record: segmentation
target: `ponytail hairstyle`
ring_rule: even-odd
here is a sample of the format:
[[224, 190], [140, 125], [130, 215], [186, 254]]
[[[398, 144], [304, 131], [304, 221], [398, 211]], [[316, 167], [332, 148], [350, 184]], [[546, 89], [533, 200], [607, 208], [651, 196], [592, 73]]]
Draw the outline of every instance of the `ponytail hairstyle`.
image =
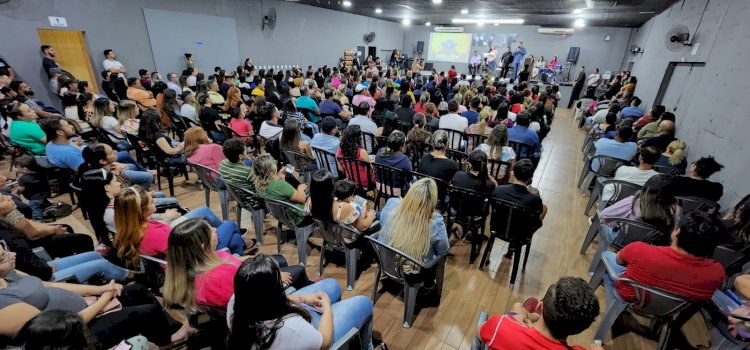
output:
[[674, 140], [669, 144], [666, 151], [671, 153], [671, 156], [669, 156], [669, 165], [676, 166], [683, 162], [685, 155], [684, 153], [687, 146], [685, 142], [680, 140]]
[[391, 133], [387, 140], [387, 144], [383, 151], [382, 156], [388, 156], [393, 155], [401, 151], [402, 147], [405, 145], [405, 141], [406, 137], [404, 133], [400, 131], [396, 130]]
[[488, 121], [493, 112], [491, 108], [489, 107], [484, 107], [480, 112], [478, 118], [477, 128], [478, 130], [478, 134], [483, 135], [484, 135], [487, 127]]
[[478, 171], [478, 175], [477, 180], [474, 186], [473, 190], [480, 191], [484, 185], [485, 181], [489, 179], [488, 170], [488, 158], [486, 153], [482, 151], [478, 150], [474, 150], [468, 157], [468, 162], [471, 167], [471, 170]]
[[750, 240], [750, 195], [747, 195], [730, 211], [725, 215], [724, 219], [732, 221], [732, 225], [731, 230], [736, 231], [736, 238], [740, 238], [747, 244]]
[[424, 114], [422, 113], [415, 113], [413, 117], [413, 123], [414, 121], [413, 129], [424, 129], [424, 128], [426, 124], [426, 118]]

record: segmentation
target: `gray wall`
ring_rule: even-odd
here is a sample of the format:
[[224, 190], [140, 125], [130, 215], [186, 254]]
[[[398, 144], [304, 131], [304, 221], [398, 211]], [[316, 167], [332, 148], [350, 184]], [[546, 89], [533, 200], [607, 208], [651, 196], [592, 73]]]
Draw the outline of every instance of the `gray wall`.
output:
[[[750, 129], [750, 119], [748, 115], [748, 97], [750, 89], [747, 83], [747, 61], [750, 54], [750, 24], [746, 21], [750, 14], [750, 3], [744, 0], [683, 0], [645, 24], [632, 35], [631, 44], [643, 47], [643, 54], [629, 54], [627, 59], [634, 62], [633, 74], [640, 79], [635, 93], [650, 105], [655, 97], [669, 62], [693, 61], [705, 63], [699, 82], [693, 86], [685, 86], [694, 92], [691, 99], [681, 99], [676, 113], [677, 121], [677, 136], [688, 144], [689, 162], [706, 155], [714, 155], [726, 168], [711, 178], [724, 184], [724, 194], [721, 203], [725, 208], [732, 206], [750, 191], [747, 179], [748, 162], [747, 154], [750, 150], [747, 134]], [[675, 25], [684, 25], [690, 29], [694, 44], [701, 43], [694, 56], [690, 46], [676, 53], [665, 48], [665, 33]], [[706, 11], [701, 21], [701, 14], [705, 7]]]
[[[630, 28], [596, 27], [577, 28], [575, 34], [566, 36], [558, 35], [546, 35], [537, 33], [538, 26], [526, 25], [512, 25], [486, 26], [481, 27], [471, 26], [464, 26], [466, 32], [495, 32], [509, 34], [517, 34], [517, 40], [523, 41], [527, 51], [527, 55], [544, 56], [547, 61], [556, 55], [560, 61], [565, 62], [570, 47], [576, 46], [581, 48], [577, 66], [583, 65], [587, 67], [599, 67], [602, 72], [608, 69], [617, 70], [621, 67], [623, 57], [625, 53], [631, 29]], [[425, 41], [425, 51], [429, 46], [429, 34], [433, 28], [424, 26], [413, 26], [407, 30], [404, 39], [404, 52], [412, 55], [418, 41]], [[468, 73], [468, 59], [467, 62], [433, 62], [435, 68], [439, 71], [447, 71], [451, 64], [455, 64], [458, 71], [462, 73]], [[604, 40], [605, 35], [610, 35], [612, 40], [605, 42]], [[575, 70], [571, 74], [571, 79], [575, 79], [577, 75]], [[421, 56], [427, 58], [426, 50]], [[488, 51], [485, 47], [480, 53]]]
[[[47, 16], [61, 16], [67, 18], [69, 29], [84, 31], [95, 70], [100, 71], [103, 59], [102, 50], [108, 48], [114, 49], [118, 54], [118, 58], [128, 69], [130, 73], [135, 73], [141, 67], [152, 71], [155, 67], [142, 7], [235, 18], [240, 56], [236, 60], [236, 65], [241, 65], [245, 57], [253, 57], [255, 65], [272, 64], [312, 64], [318, 66], [336, 64], [344, 49], [363, 45], [362, 35], [374, 31], [377, 39], [370, 45], [382, 48], [401, 48], [404, 34], [401, 24], [299, 4], [273, 0], [263, 0], [263, 11], [274, 6], [277, 12], [277, 24], [273, 31], [261, 31], [262, 14], [260, 1], [253, 0], [12, 0], [8, 3], [0, 5], [0, 32], [5, 33], [6, 40], [0, 41], [0, 53], [32, 87], [43, 97], [48, 85], [42, 71], [37, 28], [50, 28]], [[201, 58], [197, 56], [197, 65], [214, 67], [211, 62], [201, 62]], [[211, 33], [218, 37], [222, 33]]]

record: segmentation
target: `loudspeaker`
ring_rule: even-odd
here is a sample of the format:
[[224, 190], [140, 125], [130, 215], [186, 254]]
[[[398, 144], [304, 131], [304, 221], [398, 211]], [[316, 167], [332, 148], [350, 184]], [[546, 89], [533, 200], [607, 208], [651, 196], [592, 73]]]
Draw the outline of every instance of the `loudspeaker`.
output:
[[417, 53], [422, 54], [424, 49], [424, 41], [418, 41], [417, 44], [417, 49], [416, 47]]
[[567, 58], [567, 62], [577, 63], [580, 51], [580, 47], [571, 47], [569, 50], [568, 56]]

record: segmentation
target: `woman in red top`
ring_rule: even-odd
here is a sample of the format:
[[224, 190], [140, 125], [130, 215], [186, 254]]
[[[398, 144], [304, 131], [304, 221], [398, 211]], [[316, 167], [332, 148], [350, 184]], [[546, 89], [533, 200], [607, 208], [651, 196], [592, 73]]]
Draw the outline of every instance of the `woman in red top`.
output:
[[232, 137], [244, 137], [249, 136], [254, 134], [253, 128], [251, 123], [244, 118], [248, 111], [247, 105], [241, 104], [240, 106], [235, 108], [230, 111], [232, 117], [229, 121], [229, 127], [240, 136], [235, 135]]
[[222, 146], [216, 143], [212, 143], [205, 130], [198, 126], [194, 126], [187, 130], [184, 135], [184, 149], [189, 162], [205, 166], [218, 172], [219, 168], [219, 163], [226, 158], [224, 155]]
[[[171, 304], [180, 305], [190, 310], [195, 310], [199, 306], [206, 306], [225, 309], [234, 292], [234, 278], [239, 266], [251, 256], [238, 257], [224, 251], [216, 251], [218, 240], [216, 230], [203, 221], [196, 219], [191, 219], [176, 225], [168, 239], [167, 264], [166, 276], [163, 297]], [[280, 255], [273, 256], [281, 268], [281, 278], [285, 286], [292, 286], [299, 289], [310, 284], [303, 266], [297, 265], [289, 267], [285, 259]]]
[[370, 163], [370, 159], [366, 150], [362, 147], [361, 127], [357, 125], [348, 125], [342, 133], [340, 146], [336, 154], [339, 168], [343, 169], [348, 179], [356, 183], [358, 187], [369, 188], [374, 187], [375, 180], [374, 175], [369, 167], [349, 162], [342, 161], [342, 158], [355, 159]]

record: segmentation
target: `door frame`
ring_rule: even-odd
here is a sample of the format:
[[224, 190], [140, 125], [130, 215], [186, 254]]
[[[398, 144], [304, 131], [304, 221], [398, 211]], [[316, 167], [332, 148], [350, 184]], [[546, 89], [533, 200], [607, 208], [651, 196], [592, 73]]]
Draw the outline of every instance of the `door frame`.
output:
[[688, 66], [692, 69], [694, 67], [705, 67], [705, 62], [669, 62], [664, 74], [654, 101], [653, 105], [659, 105], [664, 97], [668, 88], [671, 78], [674, 73], [675, 68], [678, 66]]
[[[90, 53], [88, 41], [86, 35], [86, 31], [82, 30], [70, 29], [44, 28], [37, 28], [36, 30], [40, 45], [51, 44], [55, 47], [54, 43], [44, 43], [39, 35], [44, 31], [74, 32], [81, 33], [83, 56], [87, 58], [84, 62], [87, 70], [90, 75], [91, 81], [88, 81], [94, 92], [99, 93], [100, 91], [101, 75], [97, 73], [96, 66]], [[83, 80], [82, 77], [75, 76], [79, 81]]]

